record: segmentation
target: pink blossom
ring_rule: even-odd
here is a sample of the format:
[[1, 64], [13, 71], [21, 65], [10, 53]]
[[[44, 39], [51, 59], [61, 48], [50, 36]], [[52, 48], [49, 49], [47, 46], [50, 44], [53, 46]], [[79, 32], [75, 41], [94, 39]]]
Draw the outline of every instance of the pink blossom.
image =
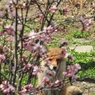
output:
[[39, 14], [38, 16], [41, 20], [42, 18], [43, 20], [44, 16], [43, 14]]
[[3, 93], [6, 94], [10, 93], [11, 89], [9, 88], [7, 88], [3, 90]]
[[38, 72], [39, 71], [39, 67], [36, 65], [37, 66], [33, 66], [33, 70], [34, 72]]
[[26, 49], [24, 50], [32, 51], [33, 50], [33, 46], [31, 41], [27, 41], [29, 42], [23, 42], [23, 47]]
[[9, 94], [14, 92], [15, 91], [14, 87], [9, 84], [9, 82], [5, 81], [4, 80], [0, 86], [1, 91], [2, 90], [4, 94], [9, 95]]
[[61, 83], [61, 81], [57, 80], [55, 82], [56, 87], [57, 85], [58, 87]]
[[8, 80], [7, 82], [6, 80], [2, 82], [3, 85], [7, 85], [8, 84]]
[[51, 27], [56, 27], [58, 25], [53, 21], [51, 21], [51, 25], [50, 23]]
[[63, 13], [65, 16], [68, 12], [68, 8], [66, 7], [64, 8], [63, 9]]
[[32, 84], [28, 84], [24, 86], [24, 89], [31, 90], [29, 89], [33, 89], [33, 85]]
[[34, 76], [37, 76], [37, 72], [32, 72], [33, 77]]
[[39, 68], [36, 64], [34, 67], [33, 65], [33, 70], [32, 75], [36, 76], [39, 71]]
[[49, 9], [50, 12], [55, 13], [57, 9], [57, 7], [55, 5], [53, 6]]
[[13, 1], [11, 0], [8, 2], [11, 4], [13, 4]]
[[3, 47], [3, 52], [6, 53], [10, 50], [9, 49], [5, 44]]
[[4, 61], [6, 58], [4, 54], [0, 54], [0, 62]]
[[21, 91], [21, 95], [25, 95], [27, 91], [24, 87]]
[[46, 73], [48, 75], [53, 76], [57, 73], [54, 71], [48, 70]]
[[51, 35], [42, 34], [40, 37], [41, 40], [47, 42], [48, 42], [52, 39]]
[[79, 64], [75, 64], [73, 65], [76, 70], [76, 72], [81, 69], [81, 66]]
[[6, 29], [10, 29], [11, 27], [11, 25], [7, 24], [5, 26]]
[[27, 93], [25, 92], [32, 90], [34, 88], [32, 84], [28, 84], [24, 86], [21, 88], [21, 94], [24, 95]]
[[43, 77], [42, 81], [46, 83], [50, 83], [48, 82], [50, 81], [48, 77]]
[[0, 18], [4, 17], [4, 14], [1, 10], [0, 13]]
[[43, 32], [48, 33], [52, 33], [53, 32], [53, 28], [50, 24], [50, 26], [44, 28]]
[[42, 48], [41, 47], [40, 43], [37, 43], [36, 45], [35, 43], [34, 50], [38, 50]]
[[22, 25], [18, 25], [17, 29], [19, 30], [17, 31], [21, 31], [22, 29]]
[[88, 32], [90, 32], [91, 31], [91, 27], [87, 27], [86, 30]]
[[33, 38], [34, 38], [38, 35], [37, 34], [33, 29], [28, 35], [30, 39]]
[[0, 36], [4, 35], [3, 34], [2, 30], [1, 32], [0, 30]]
[[66, 76], [67, 74], [67, 72], [63, 72], [63, 75]]
[[80, 19], [83, 23], [84, 25], [89, 26], [87, 25], [91, 24], [92, 20], [91, 22], [91, 19], [87, 19], [81, 16]]
[[14, 30], [10, 28], [6, 30], [6, 33], [9, 35], [14, 35]]
[[67, 77], [71, 77], [73, 81], [74, 80], [76, 79], [76, 76], [75, 76], [79, 69], [80, 71], [81, 67], [79, 64], [75, 64], [73, 65], [68, 65], [67, 70], [66, 72], [63, 72], [63, 75]]
[[3, 9], [4, 8], [0, 7], [0, 11], [3, 11]]
[[23, 62], [26, 58], [26, 56], [24, 54], [22, 57]]
[[30, 70], [32, 66], [31, 63], [30, 63], [26, 64], [26, 66], [25, 71], [29, 71]]
[[14, 36], [10, 35], [9, 41], [12, 42], [14, 41]]
[[28, 68], [32, 67], [31, 63], [28, 63], [27, 66]]
[[12, 93], [13, 91], [14, 93], [15, 89], [13, 86], [9, 85], [9, 87]]
[[91, 2], [92, 7], [95, 8], [95, 3], [93, 2]]
[[0, 21], [0, 25], [4, 25], [4, 22], [2, 21]]
[[4, 84], [0, 84], [0, 89], [3, 90], [5, 89], [5, 85]]

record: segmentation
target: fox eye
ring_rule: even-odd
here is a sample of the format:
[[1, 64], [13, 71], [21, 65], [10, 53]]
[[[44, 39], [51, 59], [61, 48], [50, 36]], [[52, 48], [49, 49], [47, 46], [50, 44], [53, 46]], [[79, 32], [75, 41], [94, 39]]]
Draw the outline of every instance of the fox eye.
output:
[[52, 59], [47, 59], [50, 61], [52, 61]]

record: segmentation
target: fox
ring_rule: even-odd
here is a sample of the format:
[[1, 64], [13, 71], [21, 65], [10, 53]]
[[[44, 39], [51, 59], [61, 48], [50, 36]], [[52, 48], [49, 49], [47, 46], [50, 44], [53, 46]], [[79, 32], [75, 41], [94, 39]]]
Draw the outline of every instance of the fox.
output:
[[[64, 77], [62, 74], [63, 71], [66, 71], [66, 61], [63, 57], [62, 59], [62, 53], [64, 55], [65, 50], [64, 50], [61, 48], [49, 48], [47, 54], [48, 57], [43, 61], [40, 63], [40, 67], [45, 71], [41, 72], [38, 72], [38, 76], [37, 74], [38, 78], [38, 85], [42, 85], [40, 84], [44, 82], [42, 82], [43, 77], [48, 76], [46, 77], [50, 77], [48, 78], [51, 79], [53, 81], [59, 79], [57, 80], [61, 80], [65, 78]], [[56, 72], [56, 76], [50, 76], [46, 75], [46, 72], [49, 70], [54, 70]], [[50, 63], [49, 66], [45, 66], [46, 63], [44, 62], [46, 61], [49, 60]]]
[[[49, 48], [47, 52], [47, 58], [40, 63], [40, 67], [43, 71], [42, 72], [38, 72], [37, 77], [38, 77], [37, 86], [37, 87], [41, 86], [44, 87], [45, 85], [43, 81], [43, 79], [45, 76], [48, 77], [51, 82], [53, 82], [57, 80], [64, 80], [64, 75], [63, 77], [62, 72], [66, 71], [66, 60], [65, 58], [66, 50], [62, 48], [57, 47], [59, 48]], [[60, 92], [60, 95], [82, 95], [82, 92], [78, 87], [74, 86], [66, 86], [62, 87], [62, 88]], [[57, 95], [59, 94], [58, 90], [54, 91], [50, 90], [51, 91], [44, 91], [38, 94], [39, 95]], [[46, 74], [48, 73], [45, 73], [49, 70], [52, 70], [50, 71], [54, 70], [56, 73], [56, 74], [52, 76]], [[49, 64], [50, 65], [46, 66], [46, 61], [49, 60]], [[62, 57], [63, 56], [65, 57]]]

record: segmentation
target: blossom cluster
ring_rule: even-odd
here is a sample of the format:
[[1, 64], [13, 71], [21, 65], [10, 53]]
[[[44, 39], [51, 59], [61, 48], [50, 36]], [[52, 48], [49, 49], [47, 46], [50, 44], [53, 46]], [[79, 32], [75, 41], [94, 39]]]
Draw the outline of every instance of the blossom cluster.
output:
[[20, 94], [23, 95], [27, 94], [27, 92], [32, 91], [34, 88], [32, 84], [28, 84], [24, 86], [21, 88]]
[[62, 80], [56, 80], [53, 82], [51, 82], [49, 78], [45, 76], [45, 78], [44, 76], [42, 81], [46, 84], [47, 84], [46, 87], [57, 87], [63, 85], [65, 85], [65, 82]]
[[76, 74], [81, 68], [82, 67], [78, 64], [74, 64], [72, 65], [68, 65], [67, 68], [66, 72], [63, 72], [63, 75], [72, 79], [72, 81], [75, 81], [76, 79]]
[[88, 26], [92, 23], [91, 19], [88, 19], [82, 16], [81, 15], [80, 20], [82, 23], [83, 24], [81, 30], [82, 31], [86, 30], [88, 33], [90, 31], [90, 27]]
[[3, 81], [1, 85], [0, 83], [0, 88], [5, 95], [10, 95], [15, 92], [15, 88], [11, 85], [10, 85], [8, 81]]

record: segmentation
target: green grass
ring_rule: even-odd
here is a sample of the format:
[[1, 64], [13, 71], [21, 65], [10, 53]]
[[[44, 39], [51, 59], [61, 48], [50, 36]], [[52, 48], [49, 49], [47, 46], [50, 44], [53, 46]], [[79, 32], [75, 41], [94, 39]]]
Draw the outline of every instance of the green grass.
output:
[[85, 31], [81, 32], [80, 30], [74, 30], [76, 31], [72, 31], [72, 34], [74, 38], [85, 38], [89, 37], [89, 33]]
[[71, 53], [74, 57], [75, 58], [74, 63], [77, 63], [81, 65], [81, 69], [78, 74], [78, 76], [83, 77], [88, 77], [95, 78], [95, 60], [92, 58], [95, 56], [95, 52], [93, 51], [94, 52], [84, 53], [83, 52], [79, 53], [74, 51], [71, 51]]

